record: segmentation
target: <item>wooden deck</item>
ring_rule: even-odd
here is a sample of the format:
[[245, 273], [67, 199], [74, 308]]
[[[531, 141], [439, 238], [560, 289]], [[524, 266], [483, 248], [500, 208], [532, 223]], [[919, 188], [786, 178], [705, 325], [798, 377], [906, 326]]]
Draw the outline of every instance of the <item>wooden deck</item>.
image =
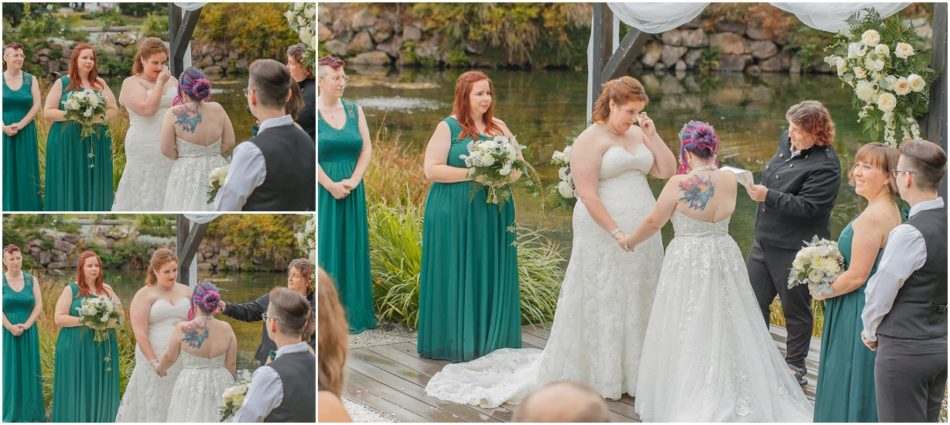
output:
[[[417, 356], [415, 343], [399, 343], [352, 349], [347, 362], [347, 370], [345, 395], [360, 402], [398, 422], [510, 422], [514, 405], [506, 404], [494, 409], [488, 409], [442, 401], [425, 395], [425, 388], [430, 378], [448, 362], [427, 359]], [[607, 400], [613, 422], [640, 422], [634, 408], [634, 399], [626, 394], [619, 400]], [[813, 337], [807, 361], [809, 385], [804, 389], [808, 398], [814, 400], [816, 377], [821, 341]], [[549, 335], [550, 325], [536, 326], [529, 325], [522, 328], [523, 346], [543, 348]], [[783, 355], [785, 351], [785, 329], [772, 326], [771, 333]]]

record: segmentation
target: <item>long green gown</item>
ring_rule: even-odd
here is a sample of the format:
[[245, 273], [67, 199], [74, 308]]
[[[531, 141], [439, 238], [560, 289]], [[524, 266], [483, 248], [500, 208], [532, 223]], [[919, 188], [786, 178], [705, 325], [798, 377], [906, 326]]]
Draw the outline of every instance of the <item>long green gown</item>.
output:
[[[860, 334], [863, 328], [861, 314], [865, 304], [865, 284], [856, 290], [844, 295], [825, 300], [825, 312], [816, 393], [814, 416], [814, 422], [878, 422], [874, 374], [875, 352], [868, 349], [862, 341]], [[853, 236], [852, 220], [840, 234], [838, 245], [847, 265], [851, 261]], [[880, 250], [871, 272], [872, 276], [876, 270], [881, 252]]]
[[[42, 207], [36, 126], [33, 120], [12, 137], [3, 134], [3, 211], [41, 211]], [[34, 100], [31, 92], [33, 75], [21, 71], [23, 83], [18, 90], [12, 90], [7, 84], [4, 77], [2, 100], [4, 125], [9, 125], [20, 121], [32, 108]]]
[[[87, 326], [61, 327], [57, 340], [55, 354], [55, 370], [52, 407], [52, 422], [114, 422], [120, 404], [119, 383], [119, 353], [115, 331], [110, 331], [108, 337], [102, 342], [94, 342], [94, 332]], [[79, 317], [78, 310], [84, 298], [93, 296], [77, 297], [80, 289], [75, 282], [69, 285], [74, 296], [68, 314]]]
[[[362, 182], [341, 200], [335, 199], [328, 190], [319, 185], [318, 200], [318, 226], [320, 238], [318, 246], [319, 265], [333, 278], [345, 310], [351, 333], [358, 333], [376, 327], [376, 318], [374, 312], [370, 269], [368, 227], [365, 194], [365, 186]], [[358, 124], [358, 106], [354, 103], [341, 99], [346, 115], [345, 125], [339, 129], [332, 127], [320, 114], [319, 119], [318, 158], [320, 166], [330, 179], [338, 181], [351, 177], [363, 146]]]
[[[15, 336], [4, 327], [3, 332], [3, 422], [46, 422], [45, 407], [42, 390], [42, 377], [37, 326], [35, 324], [19, 336]], [[35, 298], [33, 292], [34, 278], [30, 275], [23, 272], [24, 286], [21, 291], [15, 291], [9, 286], [6, 276], [3, 277], [3, 313], [12, 324], [20, 324], [28, 320], [35, 306]]]
[[[83, 139], [80, 134], [80, 126], [72, 121], [57, 121], [50, 126], [46, 150], [46, 211], [111, 211], [114, 196], [113, 177], [112, 142], [108, 126], [104, 124], [95, 124], [95, 134]], [[69, 83], [69, 77], [61, 77], [63, 91], [59, 107], [63, 111], [66, 99], [74, 90], [65, 90]]]
[[[419, 311], [418, 352], [421, 356], [458, 362], [471, 360], [501, 348], [521, 348], [521, 322], [517, 259], [517, 251], [513, 244], [516, 235], [508, 229], [514, 225], [515, 211], [513, 199], [509, 199], [501, 210], [494, 204], [486, 204], [486, 190], [480, 186], [473, 194], [471, 189], [476, 183], [466, 181], [454, 183], [433, 183], [427, 197], [424, 216]], [[451, 144], [446, 164], [455, 167], [465, 167], [460, 155], [467, 154], [471, 136], [457, 141], [462, 128], [454, 117], [444, 119], [451, 129]]]

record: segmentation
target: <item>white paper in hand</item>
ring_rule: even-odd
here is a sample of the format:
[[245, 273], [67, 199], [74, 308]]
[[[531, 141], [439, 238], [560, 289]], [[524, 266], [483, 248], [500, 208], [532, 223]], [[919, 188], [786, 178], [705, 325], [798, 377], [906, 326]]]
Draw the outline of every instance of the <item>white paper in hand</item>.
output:
[[738, 183], [739, 183], [748, 188], [750, 186], [754, 183], [752, 173], [749, 171], [744, 169], [728, 166], [722, 166], [720, 170], [732, 172], [736, 175]]

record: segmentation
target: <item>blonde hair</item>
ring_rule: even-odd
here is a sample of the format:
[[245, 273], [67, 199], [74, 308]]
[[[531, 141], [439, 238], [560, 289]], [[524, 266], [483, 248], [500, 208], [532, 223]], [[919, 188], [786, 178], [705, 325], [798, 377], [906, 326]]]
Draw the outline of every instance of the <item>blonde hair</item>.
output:
[[602, 90], [594, 105], [592, 116], [593, 122], [606, 122], [610, 115], [610, 101], [612, 100], [618, 106], [626, 104], [630, 102], [637, 101], [648, 103], [649, 99], [643, 86], [637, 79], [629, 76], [625, 76], [608, 81], [602, 85]]
[[869, 163], [874, 167], [885, 174], [888, 182], [887, 188], [893, 196], [898, 196], [898, 190], [896, 180], [893, 176], [890, 171], [896, 168], [901, 153], [895, 148], [876, 142], [872, 142], [864, 145], [856, 152], [854, 163], [851, 169], [848, 173], [848, 185], [855, 187], [854, 174], [855, 165], [860, 161]]
[[318, 382], [322, 387], [340, 397], [343, 391], [345, 362], [347, 357], [349, 325], [346, 319], [344, 309], [340, 303], [334, 282], [323, 269], [318, 268], [318, 346], [319, 368]]

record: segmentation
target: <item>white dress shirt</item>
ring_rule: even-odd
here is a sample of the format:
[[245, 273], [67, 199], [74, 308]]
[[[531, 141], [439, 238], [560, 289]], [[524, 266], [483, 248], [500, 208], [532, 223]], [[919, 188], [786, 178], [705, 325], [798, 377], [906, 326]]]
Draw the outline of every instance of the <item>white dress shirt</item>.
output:
[[[263, 183], [266, 177], [266, 164], [262, 153], [258, 147], [253, 143], [244, 142], [237, 145], [234, 149], [231, 163], [224, 184], [219, 190], [211, 207], [217, 211], [240, 211], [255, 189]], [[262, 133], [269, 128], [286, 125], [295, 125], [290, 114], [266, 120], [260, 124], [258, 134]]]
[[[906, 279], [925, 264], [927, 259], [927, 250], [925, 241], [919, 230], [908, 224], [901, 224], [893, 229], [890, 233], [880, 262], [876, 272], [869, 280], [866, 286], [866, 304], [861, 315], [863, 326], [862, 337], [870, 341], [877, 341], [877, 330], [884, 318], [890, 311], [896, 298]], [[909, 214], [910, 218], [924, 210], [944, 208], [944, 200], [939, 197], [937, 199], [921, 202], [911, 208]]]
[[[275, 409], [283, 402], [283, 389], [281, 380], [277, 372], [267, 364], [257, 369], [253, 374], [250, 388], [246, 394], [244, 404], [235, 414], [233, 422], [261, 422]], [[283, 355], [297, 352], [308, 351], [309, 347], [305, 341], [282, 347], [277, 350], [275, 360]]]

